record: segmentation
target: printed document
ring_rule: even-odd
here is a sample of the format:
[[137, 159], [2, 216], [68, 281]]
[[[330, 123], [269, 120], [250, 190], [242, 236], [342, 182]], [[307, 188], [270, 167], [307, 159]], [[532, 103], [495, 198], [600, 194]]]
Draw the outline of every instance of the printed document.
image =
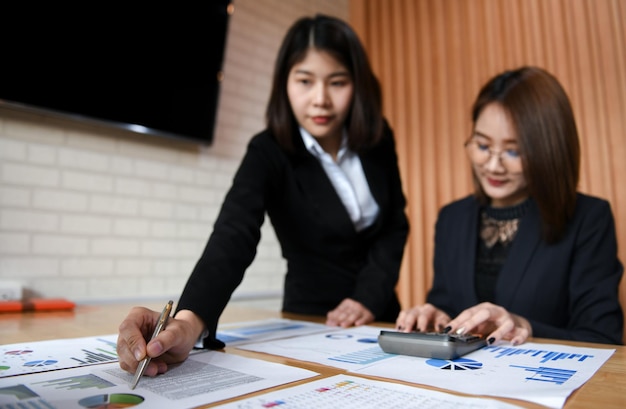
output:
[[283, 338], [287, 338], [331, 330], [335, 329], [320, 323], [278, 318], [271, 319], [224, 324], [218, 325], [216, 337], [228, 346], [234, 346], [248, 343], [259, 342]]
[[94, 337], [73, 338], [0, 345], [0, 378], [11, 376], [62, 369], [114, 362], [118, 362], [118, 356], [116, 350], [117, 334], [111, 334]]
[[19, 408], [72, 409], [97, 408], [128, 408], [139, 405], [152, 409], [190, 408], [231, 398], [245, 394], [317, 376], [315, 372], [285, 365], [214, 351], [207, 351], [192, 355], [184, 362], [171, 368], [164, 374], [154, 377], [142, 377], [135, 389], [131, 390], [129, 385], [133, 375], [121, 370], [118, 363], [105, 364], [9, 377], [0, 379], [0, 409]]
[[614, 353], [615, 349], [573, 347], [555, 344], [526, 343], [515, 347], [507, 343], [485, 347], [455, 360], [430, 359], [384, 353], [377, 342], [377, 337], [382, 327], [362, 326], [307, 335], [294, 338], [242, 345], [236, 348], [266, 353], [341, 368], [356, 374], [362, 374], [426, 385], [469, 394], [496, 396], [529, 401], [553, 408], [561, 408], [570, 394], [590, 379], [594, 374]]
[[221, 409], [263, 409], [274, 408], [279, 409], [383, 409], [387, 408], [408, 409], [514, 409], [520, 407], [491, 399], [455, 396], [451, 394], [405, 385], [373, 380], [347, 375], [338, 375], [314, 381], [250, 398], [218, 406]]

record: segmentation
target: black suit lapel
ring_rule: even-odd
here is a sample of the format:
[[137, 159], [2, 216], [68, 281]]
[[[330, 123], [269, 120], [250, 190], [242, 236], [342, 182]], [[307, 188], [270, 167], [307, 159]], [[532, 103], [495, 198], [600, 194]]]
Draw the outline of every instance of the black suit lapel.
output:
[[348, 213], [340, 198], [322, 166], [316, 158], [301, 144], [296, 146], [298, 151], [294, 158], [294, 173], [300, 193], [306, 198], [305, 202], [309, 209], [308, 213], [317, 220], [319, 224], [323, 224], [334, 230], [345, 233], [354, 229], [352, 222]]
[[478, 230], [479, 226], [480, 208], [479, 204], [477, 200], [470, 200], [469, 205], [472, 209], [468, 212], [462, 212], [462, 214], [470, 214], [474, 217], [463, 217], [458, 223], [456, 231], [450, 234], [456, 236], [455, 240], [460, 240], [465, 243], [459, 244], [459, 252], [457, 261], [458, 265], [455, 271], [461, 272], [457, 276], [458, 280], [457, 284], [458, 288], [462, 289], [462, 296], [465, 300], [459, 300], [461, 305], [475, 305], [479, 302], [476, 295], [475, 280], [475, 274], [476, 258], [479, 233]]
[[374, 198], [379, 205], [381, 204], [386, 196], [386, 190], [387, 186], [385, 178], [386, 172], [384, 168], [385, 164], [380, 162], [375, 156], [376, 152], [372, 150], [366, 152], [359, 155], [364, 174], [371, 192]]
[[509, 309], [515, 298], [516, 293], [525, 275], [528, 271], [528, 266], [541, 241], [541, 232], [540, 217], [538, 208], [532, 201], [527, 214], [521, 219], [518, 231], [508, 255], [507, 259], [501, 270], [498, 280], [496, 292], [499, 295], [496, 300], [497, 304]]

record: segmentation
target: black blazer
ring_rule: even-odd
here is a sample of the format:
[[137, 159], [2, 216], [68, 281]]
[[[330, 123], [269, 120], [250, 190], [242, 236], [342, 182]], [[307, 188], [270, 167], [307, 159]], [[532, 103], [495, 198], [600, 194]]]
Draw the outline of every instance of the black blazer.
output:
[[386, 126], [384, 137], [377, 146], [359, 155], [371, 191], [380, 208], [380, 214], [372, 226], [357, 233], [345, 208], [320, 163], [306, 149], [299, 133], [293, 135], [295, 153], [286, 153], [267, 130], [253, 137], [227, 194], [205, 249], [190, 277], [176, 309], [191, 309], [203, 319], [211, 335], [204, 342], [208, 348], [222, 347], [214, 338], [218, 320], [232, 293], [243, 279], [244, 273], [254, 259], [265, 214], [269, 216], [287, 263], [287, 271], [284, 282], [283, 312], [324, 315], [348, 296], [362, 303], [380, 320], [394, 322], [401, 309], [395, 291], [409, 227], [405, 211], [406, 202], [403, 194], [392, 131]]
[[[531, 200], [529, 211], [520, 221], [519, 229], [498, 278], [496, 289], [496, 304], [529, 320], [535, 337], [540, 337], [595, 342], [621, 344], [623, 333], [623, 314], [619, 303], [618, 286], [624, 269], [617, 255], [617, 245], [614, 221], [609, 202], [579, 193], [575, 213], [564, 238], [550, 246], [540, 238], [540, 215], [536, 203]], [[433, 286], [426, 300], [454, 317], [461, 311], [478, 303], [474, 283], [480, 210], [477, 200], [471, 196], [449, 204], [441, 209], [436, 225]]]

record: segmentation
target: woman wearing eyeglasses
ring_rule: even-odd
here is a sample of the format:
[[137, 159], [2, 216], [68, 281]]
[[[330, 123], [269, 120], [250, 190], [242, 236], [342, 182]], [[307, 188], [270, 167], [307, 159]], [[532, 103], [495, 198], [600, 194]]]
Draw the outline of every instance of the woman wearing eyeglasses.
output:
[[477, 333], [484, 335], [490, 344], [500, 340], [509, 340], [515, 345], [535, 337], [622, 344], [623, 315], [618, 296], [618, 287], [624, 268], [618, 258], [614, 219], [608, 201], [578, 192], [580, 160], [580, 148], [574, 116], [568, 97], [556, 78], [538, 67], [523, 67], [496, 76], [483, 86], [472, 108], [473, 131], [464, 145], [473, 170], [474, 194], [443, 207], [440, 211], [435, 231], [434, 280], [425, 304], [401, 312], [395, 324], [400, 331], [442, 331], [460, 334]]

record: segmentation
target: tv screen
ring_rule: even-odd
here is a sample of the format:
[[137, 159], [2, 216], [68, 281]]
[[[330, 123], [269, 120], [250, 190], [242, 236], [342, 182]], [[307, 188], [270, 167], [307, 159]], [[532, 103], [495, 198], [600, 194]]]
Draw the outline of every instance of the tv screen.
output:
[[43, 10], [37, 6], [36, 13], [14, 11], [4, 17], [16, 31], [7, 34], [2, 49], [3, 60], [0, 78], [0, 105], [21, 109], [25, 109], [118, 127], [137, 132], [186, 139], [205, 144], [212, 144], [228, 24], [232, 0], [212, 0], [203, 2], [151, 3], [145, 8], [100, 9], [96, 6], [84, 9], [74, 6], [70, 11], [57, 7]]

